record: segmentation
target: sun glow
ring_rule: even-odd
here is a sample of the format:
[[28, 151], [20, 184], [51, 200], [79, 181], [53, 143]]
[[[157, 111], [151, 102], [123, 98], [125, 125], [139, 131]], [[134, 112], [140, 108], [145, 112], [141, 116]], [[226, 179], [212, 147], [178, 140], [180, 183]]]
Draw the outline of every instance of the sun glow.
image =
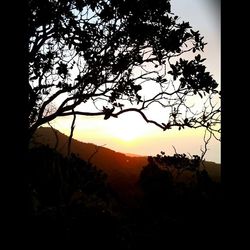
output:
[[117, 130], [112, 132], [113, 137], [115, 137], [122, 140], [122, 141], [126, 142], [130, 142], [134, 140], [138, 137], [138, 134], [136, 133], [132, 133], [125, 130], [127, 129], [122, 130], [124, 129], [120, 130]]
[[149, 129], [146, 125], [145, 127], [145, 123], [142, 119], [138, 119], [138, 114], [136, 114], [130, 113], [132, 114], [127, 114], [123, 116], [119, 117], [119, 119], [114, 119], [110, 120], [110, 123], [105, 127], [106, 133], [112, 137], [120, 140], [124, 142], [128, 142], [131, 143], [144, 136], [149, 133]]
[[115, 125], [112, 129], [111, 127], [108, 133], [114, 138], [120, 139], [121, 141], [126, 142], [130, 142], [134, 141], [140, 137], [144, 136], [143, 135], [142, 131], [139, 131], [139, 134], [137, 129], [127, 125], [123, 123], [123, 124], [121, 123], [119, 127], [115, 127]]

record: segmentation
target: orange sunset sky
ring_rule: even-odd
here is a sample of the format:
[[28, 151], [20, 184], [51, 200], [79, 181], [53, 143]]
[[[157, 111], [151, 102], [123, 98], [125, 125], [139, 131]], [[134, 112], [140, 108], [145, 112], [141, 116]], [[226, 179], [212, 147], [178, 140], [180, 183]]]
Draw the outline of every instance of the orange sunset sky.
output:
[[[138, 113], [126, 113], [117, 118], [111, 118], [104, 121], [103, 116], [93, 117], [83, 117], [77, 116], [76, 121], [76, 126], [74, 132], [74, 138], [81, 141], [94, 143], [98, 145], [104, 145], [109, 148], [119, 152], [139, 154], [140, 155], [155, 155], [163, 151], [171, 155], [174, 153], [172, 145], [175, 147], [178, 153], [201, 154], [200, 148], [203, 144], [204, 129], [186, 129], [179, 131], [178, 128], [164, 131], [152, 124], [147, 124]], [[207, 0], [172, 0], [172, 12], [180, 17], [180, 20], [189, 21], [191, 26], [196, 30], [199, 30], [202, 36], [204, 36], [204, 40], [207, 44], [201, 57], [208, 58], [204, 63], [209, 71], [213, 74], [214, 79], [220, 84], [220, 8], [219, 1]], [[209, 149], [205, 157], [206, 160], [221, 163], [220, 152], [220, 142], [212, 139], [208, 147]], [[51, 122], [51, 125], [63, 133], [69, 135], [72, 117], [60, 117]], [[163, 113], [155, 107], [149, 115], [155, 119], [162, 118]]]

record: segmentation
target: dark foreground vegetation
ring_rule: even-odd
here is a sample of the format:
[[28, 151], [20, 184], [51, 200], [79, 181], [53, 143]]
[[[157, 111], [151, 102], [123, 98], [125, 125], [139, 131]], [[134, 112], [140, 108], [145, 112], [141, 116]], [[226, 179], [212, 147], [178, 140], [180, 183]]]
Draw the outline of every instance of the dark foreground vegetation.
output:
[[[198, 241], [211, 242], [221, 237], [222, 215], [221, 207], [222, 197], [220, 183], [211, 179], [206, 170], [201, 167], [197, 156], [190, 158], [183, 154], [176, 154], [172, 156], [166, 156], [163, 152], [155, 157], [149, 157], [147, 165], [143, 167], [134, 188], [135, 196], [128, 196], [132, 198], [122, 199], [120, 193], [107, 180], [108, 175], [88, 162], [73, 153], [69, 156], [64, 156], [55, 150], [43, 145], [30, 148], [29, 154], [30, 212], [30, 238], [38, 242], [55, 242], [58, 246], [62, 244], [79, 245], [84, 249], [167, 249], [170, 245], [181, 246], [198, 246]], [[129, 193], [132, 187], [127, 187]], [[126, 192], [125, 186], [122, 192]]]

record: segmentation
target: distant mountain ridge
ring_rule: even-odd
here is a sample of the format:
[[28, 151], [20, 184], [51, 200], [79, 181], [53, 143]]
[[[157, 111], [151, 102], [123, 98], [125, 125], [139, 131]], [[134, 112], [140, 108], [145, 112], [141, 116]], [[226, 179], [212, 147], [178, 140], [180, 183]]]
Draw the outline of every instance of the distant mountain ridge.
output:
[[[79, 156], [82, 160], [88, 161], [94, 165], [98, 168], [104, 171], [108, 176], [108, 181], [114, 188], [120, 192], [127, 193], [124, 195], [129, 195], [130, 191], [134, 193], [135, 187], [139, 178], [140, 173], [143, 167], [147, 165], [148, 161], [146, 156], [128, 156], [129, 154], [120, 153], [102, 146], [98, 146], [94, 144], [81, 142], [77, 140], [72, 138], [71, 147], [71, 152]], [[62, 154], [67, 155], [68, 136], [65, 135], [57, 130], [53, 130], [48, 127], [41, 127], [35, 132], [32, 144], [33, 146], [39, 144], [47, 145], [52, 148], [55, 148], [57, 141], [55, 133], [57, 133], [58, 140], [58, 144], [56, 150]]]
[[141, 155], [131, 153], [123, 153], [127, 156], [132, 157], [146, 157]]
[[[135, 190], [140, 191], [136, 188], [140, 173], [144, 166], [148, 164], [147, 156], [138, 156], [134, 154], [124, 153], [117, 152], [108, 148], [90, 143], [85, 143], [72, 138], [71, 147], [71, 152], [77, 155], [82, 159], [88, 161], [94, 165], [98, 168], [104, 171], [108, 176], [108, 182], [119, 192], [126, 196], [136, 195]], [[69, 137], [55, 129], [54, 132], [51, 128], [47, 127], [40, 127], [35, 133], [33, 139], [32, 146], [39, 144], [47, 145], [52, 148], [56, 148], [57, 151], [64, 155], [67, 155], [68, 138]], [[206, 167], [209, 174], [215, 181], [220, 182], [220, 165], [213, 162], [205, 162]], [[58, 140], [55, 138], [57, 133]]]

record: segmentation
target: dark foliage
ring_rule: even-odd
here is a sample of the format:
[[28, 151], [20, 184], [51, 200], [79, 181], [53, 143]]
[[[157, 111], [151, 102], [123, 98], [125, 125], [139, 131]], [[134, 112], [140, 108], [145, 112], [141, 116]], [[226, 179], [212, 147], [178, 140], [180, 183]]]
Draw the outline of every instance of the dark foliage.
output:
[[[175, 247], [184, 246], [189, 246], [194, 247], [195, 243], [202, 242], [207, 237], [209, 237], [208, 244], [214, 243], [220, 240], [220, 232], [223, 221], [221, 184], [213, 181], [203, 165], [199, 156], [194, 155], [191, 159], [184, 154], [175, 154], [169, 157], [163, 152], [155, 157], [148, 157], [149, 164], [142, 169], [139, 182], [144, 192], [144, 197], [142, 209], [146, 214], [149, 219], [146, 227], [154, 228], [150, 242], [156, 245], [161, 249], [158, 244], [163, 245], [174, 244]], [[170, 236], [167, 243], [163, 240], [166, 235]]]
[[58, 153], [46, 146], [31, 149], [29, 153], [29, 165], [30, 203], [30, 217], [31, 239], [58, 242], [58, 244], [71, 242], [76, 243], [81, 243], [89, 249], [95, 249], [102, 246], [109, 246], [111, 250], [117, 248], [124, 249], [120, 245], [122, 240], [120, 231], [118, 203], [115, 199], [115, 194], [106, 183], [106, 176], [102, 171], [98, 170], [90, 164], [82, 160], [73, 154], [69, 157], [64, 157]]
[[65, 205], [73, 202], [74, 196], [81, 196], [81, 194], [91, 194], [103, 198], [105, 197], [105, 189], [107, 192], [107, 187], [105, 182], [106, 176], [101, 170], [97, 170], [94, 166], [82, 160], [73, 154], [67, 158], [54, 151], [48, 147], [44, 146], [31, 149], [29, 155], [29, 162], [30, 184], [34, 194], [40, 202], [41, 206], [54, 206]]
[[[146, 195], [139, 198], [137, 206], [121, 203], [113, 190], [106, 184], [106, 174], [74, 155], [65, 157], [46, 146], [41, 146], [30, 150], [29, 154], [30, 214], [30, 219], [27, 223], [30, 227], [28, 240], [48, 244], [55, 243], [57, 247], [68, 244], [72, 247], [76, 244], [80, 245], [85, 249], [97, 249], [102, 248], [127, 250], [148, 249], [162, 249], [173, 244], [178, 247], [183, 244], [177, 240], [180, 236], [183, 240], [188, 240], [194, 234], [198, 237], [202, 237], [207, 226], [216, 224], [219, 229], [220, 223], [219, 219], [220, 214], [219, 199], [219, 187], [216, 188], [217, 197], [211, 193], [213, 185], [211, 180], [204, 170], [199, 170], [196, 176], [197, 181], [196, 188], [186, 185], [177, 184], [173, 171], [169, 171], [164, 168], [164, 163], [174, 162], [176, 166], [184, 160], [188, 160], [191, 165], [194, 161], [180, 155], [171, 156], [160, 155], [149, 158], [149, 165], [145, 167], [141, 173], [140, 183]], [[216, 209], [216, 217], [212, 210]], [[207, 196], [203, 196], [205, 191]]]
[[152, 199], [158, 199], [159, 203], [166, 201], [170, 202], [180, 200], [180, 201], [187, 200], [193, 201], [212, 200], [218, 198], [220, 193], [220, 184], [212, 180], [207, 171], [199, 156], [193, 154], [192, 158], [188, 158], [185, 154], [175, 154], [172, 156], [167, 156], [163, 151], [155, 157], [148, 157], [148, 165], [143, 168], [140, 177], [140, 184], [146, 195]]
[[157, 203], [163, 203], [164, 201], [164, 197], [165, 195], [166, 199], [170, 196], [173, 188], [173, 177], [170, 172], [167, 171], [158, 167], [156, 163], [153, 162], [153, 158], [149, 157], [149, 163], [146, 167], [145, 166], [141, 172], [140, 177], [140, 184], [146, 195], [154, 205]]
[[[215, 126], [219, 121], [220, 108], [216, 104], [220, 95], [217, 89], [218, 85], [203, 63], [205, 59], [199, 53], [203, 51], [206, 44], [198, 31], [194, 31], [188, 22], [178, 22], [178, 17], [171, 12], [170, 0], [152, 0], [125, 0], [121, 1], [109, 0], [76, 0], [72, 1], [40, 0], [30, 0], [28, 17], [29, 61], [29, 113], [30, 135], [41, 125], [50, 121], [59, 116], [75, 115], [103, 115], [105, 119], [116, 117], [125, 112], [138, 112], [145, 121], [155, 124], [164, 130], [174, 127], [181, 129], [185, 127], [195, 128], [204, 127], [213, 132], [219, 130]], [[149, 108], [154, 103], [165, 109], [166, 119], [159, 121], [153, 121], [146, 117], [144, 110]], [[193, 107], [190, 101], [197, 93], [201, 108]], [[194, 59], [186, 60], [184, 54], [189, 53], [194, 53]], [[148, 81], [155, 91], [144, 94], [148, 87]], [[86, 110], [84, 104], [88, 102], [93, 104], [93, 108]]]

